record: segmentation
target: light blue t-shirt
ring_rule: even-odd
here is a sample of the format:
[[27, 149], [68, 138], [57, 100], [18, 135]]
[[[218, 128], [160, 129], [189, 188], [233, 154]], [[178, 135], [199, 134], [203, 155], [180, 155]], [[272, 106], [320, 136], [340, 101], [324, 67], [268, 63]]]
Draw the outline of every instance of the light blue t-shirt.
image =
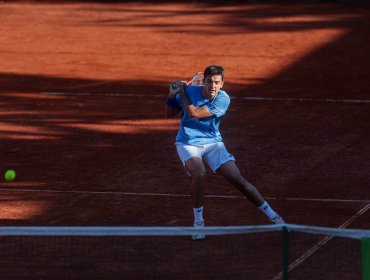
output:
[[[177, 136], [176, 137], [176, 142], [194, 145], [201, 145], [219, 142], [221, 142], [222, 138], [219, 130], [220, 120], [225, 114], [230, 103], [230, 98], [226, 92], [222, 90], [220, 90], [215, 98], [209, 99], [205, 98], [202, 93], [204, 87], [203, 85], [197, 86], [187, 86], [186, 94], [190, 102], [197, 108], [204, 106], [207, 106], [208, 110], [214, 115], [210, 117], [197, 119], [189, 117], [187, 111], [183, 108], [183, 114]], [[180, 95], [176, 95], [176, 99], [181, 109], [183, 105]]]

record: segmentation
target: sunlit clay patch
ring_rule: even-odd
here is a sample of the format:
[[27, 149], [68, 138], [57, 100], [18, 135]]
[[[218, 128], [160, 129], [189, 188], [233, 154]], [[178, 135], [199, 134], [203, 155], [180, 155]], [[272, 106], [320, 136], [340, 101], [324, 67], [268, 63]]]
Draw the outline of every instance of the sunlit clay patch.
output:
[[144, 134], [152, 132], [169, 131], [174, 131], [178, 129], [178, 125], [179, 121], [176, 119], [151, 119], [147, 120], [124, 120], [107, 122], [87, 124], [66, 124], [62, 126], [78, 128], [100, 132], [105, 132], [117, 134]]
[[[273, 44], [278, 48], [279, 44], [279, 40], [284, 40], [294, 38], [295, 32], [301, 36], [304, 34], [306, 40], [303, 40], [294, 42], [294, 51], [291, 49], [282, 48], [277, 51], [281, 54], [278, 56], [270, 56], [262, 50], [259, 53], [257, 48], [256, 54], [255, 63], [250, 65], [249, 71], [245, 76], [249, 73], [249, 82], [254, 84], [265, 83], [265, 81], [278, 76], [285, 69], [296, 66], [295, 65], [307, 57], [322, 49], [345, 36], [351, 31], [343, 28], [329, 28], [327, 29], [322, 29], [313, 31], [309, 29], [306, 31], [292, 31], [285, 39], [282, 34], [281, 39], [275, 39], [275, 34], [271, 33], [266, 33], [265, 37], [271, 37], [271, 41], [276, 40]], [[273, 24], [264, 22], [268, 25]], [[240, 75], [244, 75], [244, 73], [240, 73]], [[261, 63], [259, 63], [259, 56]]]
[[66, 97], [64, 96], [46, 95], [44, 95], [29, 93], [2, 93], [3, 96], [15, 97], [20, 98], [34, 99], [49, 100], [57, 100], [66, 99]]
[[2, 195], [2, 202], [0, 205], [0, 220], [26, 220], [31, 219], [36, 216], [42, 215], [46, 209], [46, 206], [45, 202], [36, 200], [28, 201], [21, 199], [15, 195], [7, 196]]
[[2, 138], [11, 139], [35, 140], [46, 139], [57, 139], [62, 133], [58, 132], [54, 132], [49, 129], [36, 126], [23, 125], [19, 125], [12, 123], [0, 123], [0, 135]]

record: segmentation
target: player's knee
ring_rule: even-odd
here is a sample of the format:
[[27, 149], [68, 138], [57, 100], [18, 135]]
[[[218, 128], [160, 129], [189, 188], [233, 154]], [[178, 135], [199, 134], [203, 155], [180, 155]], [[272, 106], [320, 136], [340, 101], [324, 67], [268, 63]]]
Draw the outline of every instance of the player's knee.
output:
[[193, 180], [198, 181], [200, 182], [205, 180], [206, 175], [206, 171], [204, 170], [193, 170], [195, 171], [191, 172], [191, 176]]

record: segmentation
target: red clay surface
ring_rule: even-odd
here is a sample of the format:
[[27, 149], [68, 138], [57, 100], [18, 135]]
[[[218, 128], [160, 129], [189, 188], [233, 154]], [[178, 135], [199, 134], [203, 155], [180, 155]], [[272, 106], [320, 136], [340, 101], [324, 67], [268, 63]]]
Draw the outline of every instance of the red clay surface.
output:
[[[221, 126], [224, 141], [246, 177], [256, 185], [288, 223], [338, 227], [353, 217], [370, 203], [369, 181], [370, 127], [370, 58], [368, 54], [370, 19], [370, 8], [364, 4], [251, 4], [247, 5], [163, 3], [159, 4], [137, 3], [114, 4], [80, 3], [68, 4], [1, 2], [0, 9], [0, 170], [2, 174], [11, 167], [18, 172], [15, 182], [0, 181], [0, 225], [159, 226], [188, 226], [193, 222], [188, 180], [179, 161], [173, 144], [179, 120], [163, 118], [164, 101], [169, 82], [179, 78], [187, 80], [210, 64], [220, 64], [226, 68], [225, 90], [234, 98]], [[267, 234], [262, 236], [210, 237], [203, 242], [192, 242], [187, 238], [132, 238], [104, 241], [75, 239], [67, 243], [56, 240], [54, 250], [35, 243], [8, 244], [11, 238], [2, 237], [0, 271], [3, 279], [218, 279], [273, 279], [281, 270], [281, 236]], [[330, 241], [291, 272], [291, 279], [360, 279], [360, 241], [336, 239]], [[267, 220], [219, 177], [208, 172], [207, 195], [220, 195], [206, 198], [205, 215], [207, 226], [267, 224]], [[291, 263], [312, 247], [323, 237], [292, 234]], [[347, 227], [353, 228], [369, 228], [370, 212], [366, 211]], [[266, 98], [262, 100], [247, 100], [243, 97]]]

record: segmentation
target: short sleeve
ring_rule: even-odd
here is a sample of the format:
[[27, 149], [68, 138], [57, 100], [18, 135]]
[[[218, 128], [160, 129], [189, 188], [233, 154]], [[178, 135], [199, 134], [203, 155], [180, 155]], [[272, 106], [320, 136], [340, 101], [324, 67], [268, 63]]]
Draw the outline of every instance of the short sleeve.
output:
[[225, 93], [226, 92], [220, 91], [215, 99], [212, 99], [208, 101], [205, 105], [210, 112], [218, 118], [223, 116], [226, 112], [230, 103], [230, 97]]

